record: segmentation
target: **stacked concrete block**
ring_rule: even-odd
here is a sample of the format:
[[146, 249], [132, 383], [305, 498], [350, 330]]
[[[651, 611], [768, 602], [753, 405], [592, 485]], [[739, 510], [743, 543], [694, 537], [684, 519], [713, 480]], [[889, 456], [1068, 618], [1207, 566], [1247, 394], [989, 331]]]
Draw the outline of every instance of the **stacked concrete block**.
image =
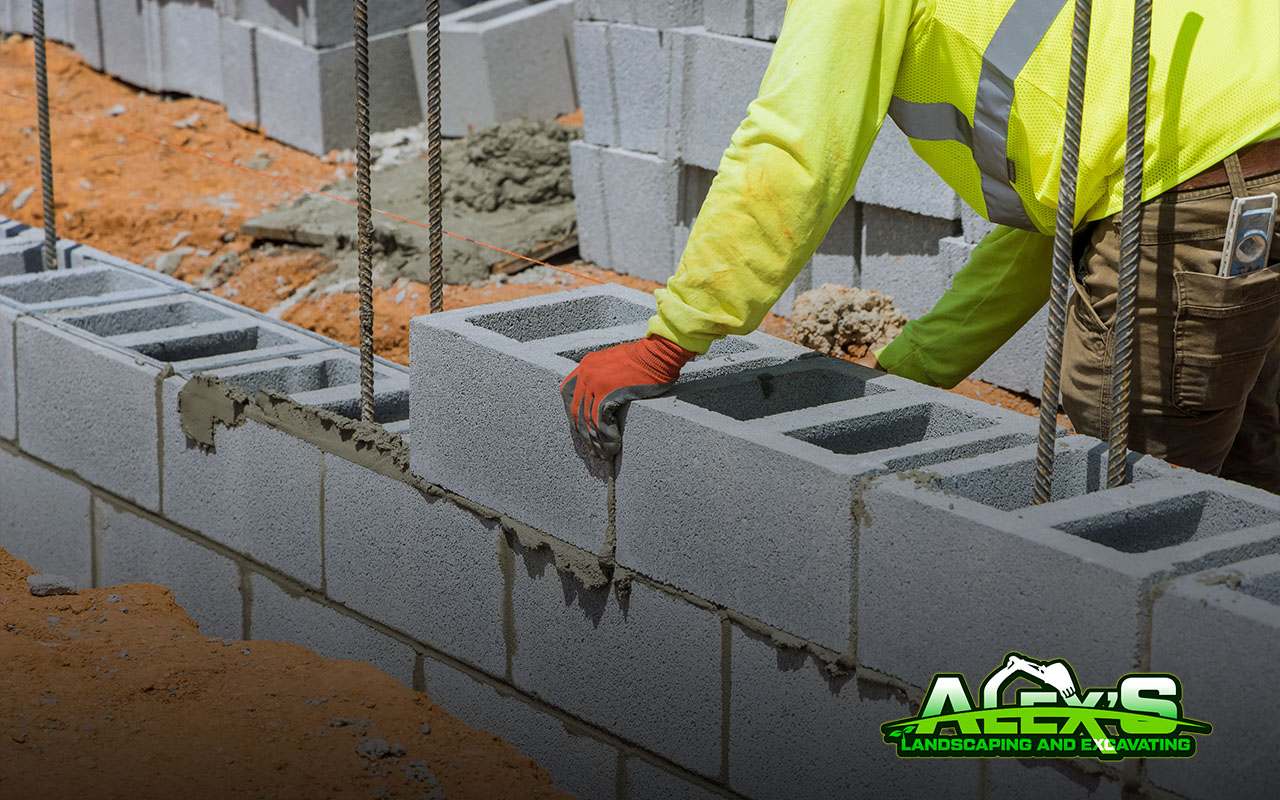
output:
[[855, 590], [856, 545], [863, 483], [873, 476], [993, 451], [1033, 440], [1033, 424], [1028, 418], [943, 393], [919, 394], [906, 383], [838, 360], [813, 357], [684, 385], [666, 397], [631, 405], [617, 483], [617, 558], [620, 564], [667, 584], [674, 585], [837, 652], [853, 654], [856, 639], [850, 609]]
[[93, 517], [94, 531], [94, 559], [97, 566], [97, 586], [144, 582], [161, 584], [172, 591], [174, 598], [197, 623], [202, 633], [208, 636], [235, 639], [243, 638], [240, 569], [234, 561], [161, 524], [158, 520], [146, 519], [108, 501], [95, 497]]
[[957, 798], [978, 796], [979, 765], [968, 759], [901, 759], [881, 741], [880, 724], [912, 715], [917, 710], [895, 690], [849, 677], [830, 678], [815, 659], [801, 651], [777, 649], [767, 638], [734, 627], [732, 633], [728, 766], [730, 787], [751, 798], [842, 797]]
[[491, 674], [503, 675], [508, 654], [503, 632], [504, 577], [499, 562], [499, 531], [494, 523], [485, 522], [445, 500], [425, 497], [417, 488], [326, 453], [324, 475], [324, 553], [326, 594], [333, 600]]
[[787, 0], [704, 0], [704, 15], [703, 22], [707, 31], [741, 37], [749, 37], [769, 41], [776, 41], [780, 34]]
[[953, 221], [878, 206], [862, 205], [861, 267], [861, 287], [881, 291], [892, 296], [898, 309], [913, 319], [928, 312], [949, 287], [953, 276], [966, 262], [970, 250], [961, 238], [949, 236], [955, 225]]
[[1037, 313], [973, 373], [974, 377], [1015, 392], [1026, 394], [1039, 399], [1042, 393], [1048, 317], [1047, 306]]
[[633, 0], [575, 0], [575, 14], [578, 19], [625, 23], [659, 29], [665, 29], [702, 24], [704, 0], [644, 0], [640, 2]]
[[[978, 681], [1010, 647], [1033, 656], [1067, 658], [1086, 684], [1102, 684], [1149, 664], [1147, 637], [1150, 602], [1160, 581], [1196, 570], [1280, 550], [1280, 499], [1268, 493], [1184, 471], [1170, 473], [1143, 459], [1132, 466], [1138, 480], [1122, 488], [1098, 491], [1097, 451], [1086, 444], [1067, 448], [1059, 463], [1059, 500], [1027, 509], [1035, 461], [1031, 447], [1007, 458], [939, 466], [913, 475], [881, 478], [863, 495], [866, 521], [859, 534], [858, 662], [921, 687], [937, 671], [960, 671]], [[922, 651], [904, 631], [930, 631], [928, 651]]]
[[[85, 0], [45, 0], [44, 7], [46, 36], [55, 41], [68, 43], [71, 39], [71, 23], [72, 7]], [[0, 0], [0, 31], [30, 35], [33, 31], [32, 0]]]
[[594, 144], [653, 154], [662, 152], [667, 131], [666, 118], [671, 65], [666, 33], [659, 29], [616, 23], [577, 21], [573, 31], [576, 48], [576, 83], [583, 112], [584, 140]]
[[184, 0], [180, 2], [166, 2], [159, 6], [160, 35], [159, 40], [161, 79], [164, 89], [218, 102], [223, 99], [220, 18], [215, 7], [215, 0]]
[[[698, 773], [715, 777], [721, 763], [721, 623], [717, 614], [637, 581], [595, 589], [585, 588], [571, 576], [558, 571], [549, 552], [521, 552], [523, 564], [516, 562], [511, 597], [515, 647], [510, 678], [513, 684], [579, 718], [584, 719]], [[563, 680], [568, 673], [577, 675], [574, 681]]]
[[1153, 611], [1151, 670], [1175, 675], [1183, 682], [1183, 716], [1208, 722], [1215, 727], [1210, 737], [1200, 737], [1195, 759], [1182, 762], [1148, 759], [1147, 776], [1153, 784], [1186, 796], [1209, 797], [1219, 795], [1225, 785], [1238, 797], [1266, 797], [1280, 781], [1280, 766], [1274, 756], [1274, 743], [1280, 734], [1272, 698], [1280, 650], [1280, 555], [1269, 555], [1187, 576], [1164, 586], [1156, 598]]
[[0, 547], [12, 555], [28, 562], [36, 571], [67, 576], [79, 587], [93, 586], [93, 570], [91, 554], [91, 498], [89, 490], [82, 484], [8, 449], [0, 448]]
[[[458, 136], [516, 118], [536, 118], [568, 113], [578, 107], [573, 78], [572, 0], [490, 0], [443, 17], [440, 23], [442, 75], [442, 129], [445, 136]], [[422, 25], [410, 31], [417, 63], [425, 81], [426, 31]], [[425, 110], [426, 82], [420, 89]]]
[[[216, 428], [212, 450], [203, 448], [188, 440], [181, 425], [180, 391], [187, 380], [181, 375], [166, 379], [161, 390], [163, 465], [163, 513], [169, 518], [255, 560], [282, 571], [305, 584], [318, 588], [322, 583], [323, 456], [319, 449], [310, 443], [251, 419], [234, 428]], [[297, 357], [268, 360], [230, 368], [209, 370], [205, 374], [250, 393], [264, 391], [284, 395], [303, 405], [325, 408], [348, 417], [359, 417], [359, 359], [345, 350], [332, 349]], [[407, 378], [398, 368], [378, 363], [375, 372], [375, 419], [383, 423], [407, 417]]]
[[19, 316], [45, 311], [156, 296], [173, 291], [168, 284], [152, 277], [140, 269], [136, 272], [94, 265], [71, 271], [60, 270], [0, 278], [0, 438], [15, 439], [17, 435], [16, 376], [14, 326]]
[[[960, 220], [963, 203], [955, 192], [927, 165], [913, 151], [908, 139], [890, 118], [886, 117], [860, 173], [854, 196], [860, 202], [943, 220]], [[954, 232], [959, 233], [958, 226], [953, 226]]]
[[[354, 37], [351, 0], [216, 0], [219, 12], [226, 18], [276, 31], [315, 49], [350, 43]], [[378, 2], [369, 2], [368, 32], [374, 35], [400, 30], [420, 22], [425, 18], [426, 4], [410, 2]], [[448, 13], [467, 3], [456, 0], [442, 0], [442, 13]]]
[[172, 370], [184, 373], [214, 366], [318, 349], [316, 340], [189, 295], [177, 294], [18, 318], [15, 326], [17, 413], [20, 440], [25, 450], [150, 510], [158, 510], [160, 501], [160, 465], [157, 439], [160, 408], [160, 380]]
[[[654, 306], [650, 295], [611, 285], [416, 318], [411, 323], [411, 359], [413, 364], [412, 465], [416, 474], [592, 552], [602, 552], [606, 545], [612, 465], [598, 461], [570, 436], [558, 384], [577, 366], [572, 357], [602, 346], [643, 337]], [[790, 358], [800, 349], [759, 333], [740, 340], [730, 340], [693, 363], [688, 372], [728, 368], [760, 358]], [[476, 457], [478, 453], [502, 453], [501, 458]]]
[[221, 100], [232, 120], [243, 125], [255, 127], [261, 123], [259, 77], [257, 65], [257, 27], [225, 16], [219, 18], [219, 74], [221, 78], [222, 94]]
[[368, 662], [409, 686], [412, 682], [416, 653], [409, 645], [369, 626], [329, 605], [255, 572], [250, 575], [247, 619], [248, 623], [247, 638], [295, 642], [328, 658]]
[[42, 263], [43, 234], [38, 230], [19, 225], [14, 225], [7, 236], [0, 240], [0, 276], [22, 275], [39, 271], [43, 268]]
[[619, 754], [615, 749], [586, 734], [577, 724], [532, 705], [515, 694], [485, 682], [435, 659], [423, 657], [426, 694], [433, 702], [469, 725], [502, 737], [547, 770], [558, 787], [580, 798], [615, 798]]

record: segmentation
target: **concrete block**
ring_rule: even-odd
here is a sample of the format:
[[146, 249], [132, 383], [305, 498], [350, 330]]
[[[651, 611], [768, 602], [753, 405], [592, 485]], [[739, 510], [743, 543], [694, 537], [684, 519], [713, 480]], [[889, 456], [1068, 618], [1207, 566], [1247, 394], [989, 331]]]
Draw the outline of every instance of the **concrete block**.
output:
[[549, 703], [703, 775], [717, 776], [721, 758], [721, 624], [717, 614], [635, 580], [621, 590], [615, 585], [593, 590], [584, 588], [574, 577], [558, 571], [549, 552], [517, 550], [512, 598], [515, 648], [510, 681]]
[[980, 769], [974, 761], [957, 759], [898, 759], [893, 749], [882, 742], [879, 725], [916, 712], [896, 691], [849, 677], [830, 679], [814, 659], [801, 651], [776, 649], [768, 640], [734, 627], [732, 632], [729, 740], [729, 783], [732, 788], [752, 798], [838, 797], [916, 798], [931, 797], [977, 797]]
[[163, 58], [163, 30], [161, 18], [161, 4], [152, 0], [97, 0], [99, 8], [96, 19], [101, 28], [100, 36], [104, 71], [131, 84], [154, 91], [164, 91]]
[[241, 22], [229, 17], [220, 17], [218, 21], [220, 41], [218, 50], [222, 92], [221, 99], [232, 121], [255, 128], [260, 122], [257, 58], [257, 29], [253, 25]]
[[1224, 786], [1230, 786], [1233, 797], [1267, 797], [1280, 780], [1280, 764], [1275, 760], [1273, 743], [1280, 734], [1280, 724], [1272, 714], [1261, 710], [1275, 708], [1278, 700], [1275, 687], [1276, 665], [1280, 655], [1280, 556], [1270, 555], [1223, 566], [1180, 579], [1165, 586], [1155, 599], [1152, 622], [1152, 671], [1174, 673], [1183, 683], [1184, 716], [1210, 722], [1215, 728], [1209, 737], [1199, 737], [1196, 758], [1186, 761], [1148, 759], [1146, 765], [1148, 778], [1153, 784], [1189, 797], [1220, 797]]
[[1042, 394], [1048, 310], [1044, 307], [994, 353], [971, 376], [1012, 391], [1027, 394], [1039, 399]]
[[[558, 386], [585, 351], [644, 336], [646, 322], [654, 307], [650, 295], [613, 284], [416, 318], [411, 322], [413, 473], [594, 553], [603, 549], [608, 518], [608, 477], [612, 468], [575, 449]], [[729, 340], [689, 366], [691, 376], [701, 370], [726, 369], [765, 357], [792, 357], [800, 348], [756, 333], [749, 337]]]
[[[151, 281], [157, 282], [168, 288], [170, 292], [192, 292], [193, 288], [190, 284], [155, 270], [135, 264], [117, 256], [112, 255], [96, 248], [62, 239], [59, 244], [60, 258], [60, 267], [66, 269], [78, 269], [88, 267], [109, 266], [121, 271], [140, 275]], [[235, 307], [243, 309], [243, 305]], [[245, 313], [251, 313], [246, 308]]]
[[[5, 0], [0, 6], [0, 31], [30, 35], [33, 34], [32, 0]], [[80, 0], [44, 0], [45, 30], [47, 38], [59, 42], [69, 42], [71, 5]]]
[[101, 17], [102, 13], [102, 0], [84, 0], [80, 2], [71, 2], [69, 6], [68, 23], [69, 27], [70, 43], [80, 57], [92, 68], [102, 70], [104, 66], [103, 52], [104, 48], [103, 33]]
[[696, 783], [659, 768], [644, 759], [629, 755], [624, 761], [626, 796], [629, 800], [719, 800], [723, 795]]
[[1121, 800], [1122, 788], [1120, 784], [1097, 774], [1089, 774], [1069, 768], [1070, 762], [1038, 761], [1022, 761], [1002, 759], [990, 759], [985, 764], [985, 794], [981, 796], [990, 800], [1023, 800], [1030, 797], [1040, 797], [1067, 800]]
[[[37, 229], [28, 228], [0, 240], [0, 276], [11, 276], [29, 274], [42, 270], [43, 233]], [[40, 198], [32, 196], [39, 203]]]
[[409, 646], [333, 608], [285, 588], [264, 575], [255, 572], [250, 575], [250, 606], [247, 638], [291, 642], [304, 646], [327, 658], [368, 662], [407, 685], [412, 683], [416, 654]]
[[482, 521], [449, 501], [427, 498], [414, 487], [331, 455], [325, 455], [324, 494], [325, 593], [333, 600], [490, 673], [503, 674], [508, 650], [503, 635], [504, 580], [499, 558], [497, 525]]
[[746, 116], [749, 104], [754, 100], [772, 52], [772, 45], [765, 42], [710, 33], [701, 28], [682, 28], [668, 32], [671, 64], [671, 82], [668, 117], [668, 134], [662, 155], [667, 159], [715, 170], [737, 127]]
[[[287, 433], [250, 420], [235, 428], [218, 428], [211, 452], [188, 441], [181, 427], [179, 397], [185, 378], [177, 376], [164, 381], [162, 392], [164, 466], [163, 509], [167, 517], [245, 555], [277, 569], [300, 582], [317, 588], [322, 585], [322, 453], [317, 447]], [[347, 416], [358, 415], [359, 359], [344, 350], [330, 350], [315, 354], [211, 370], [207, 374], [248, 391], [274, 391], [303, 404], [320, 406]], [[375, 418], [383, 422], [407, 417], [407, 378], [402, 374], [379, 364], [375, 373]]]
[[214, 6], [214, 0], [185, 0], [185, 2], [167, 2], [158, 4], [160, 56], [163, 88], [167, 91], [178, 92], [222, 103], [223, 96], [220, 18]]
[[[354, 53], [352, 44], [316, 50], [276, 31], [260, 29], [255, 33], [260, 123], [266, 135], [316, 154], [354, 145]], [[408, 32], [398, 31], [369, 38], [371, 83], [370, 108], [372, 130], [386, 130], [412, 126], [420, 121], [416, 67], [410, 51]]]
[[753, 0], [753, 25], [752, 36], [758, 39], [770, 41], [776, 41], [780, 35], [788, 0]]
[[13, 451], [0, 448], [0, 548], [27, 562], [38, 571], [65, 575], [82, 587], [91, 586], [93, 581], [90, 518], [90, 494], [86, 487]]
[[892, 296], [897, 307], [911, 318], [917, 318], [927, 313], [950, 286], [953, 275], [966, 262], [970, 248], [960, 238], [949, 236], [955, 224], [949, 221], [876, 206], [862, 206], [862, 238], [861, 279], [863, 288], [881, 291]]
[[1032, 441], [1033, 421], [941, 392], [922, 394], [885, 380], [880, 373], [833, 359], [813, 357], [685, 385], [664, 398], [632, 404], [627, 421], [627, 436], [617, 478], [617, 561], [624, 566], [839, 652], [852, 653], [854, 638], [849, 610], [855, 589], [854, 562], [861, 486], [866, 477], [888, 471], [908, 470]]
[[[572, 60], [572, 18], [569, 12], [571, 0], [490, 0], [443, 17], [440, 24], [442, 73], [442, 129], [445, 136], [458, 136], [516, 118], [551, 118], [577, 109]], [[425, 78], [426, 44], [424, 27], [418, 26], [410, 31], [416, 67], [413, 72]], [[417, 92], [425, 104], [426, 86], [422, 84]]]
[[578, 19], [585, 19], [626, 23], [648, 27], [662, 29], [703, 24], [703, 0], [645, 0], [639, 3], [632, 0], [576, 0], [575, 13]]
[[753, 33], [754, 0], [703, 0], [703, 24], [708, 32], [740, 37], [751, 37]]
[[469, 725], [502, 737], [549, 772], [556, 786], [582, 799], [614, 798], [617, 779], [618, 751], [589, 735], [581, 726], [545, 713], [505, 688], [482, 682], [441, 662], [423, 656], [426, 692], [432, 702]]
[[[961, 486], [954, 481], [964, 465], [941, 466], [913, 480], [891, 477], [876, 481], [864, 495], [866, 518], [859, 537], [858, 662], [923, 687], [936, 671], [962, 672], [979, 681], [1009, 649], [1068, 659], [1086, 684], [1101, 685], [1148, 664], [1146, 632], [1153, 587], [1170, 577], [1280, 549], [1280, 498], [1245, 487], [1184, 471], [1111, 490], [1095, 491], [1029, 509], [1000, 510], [1021, 504], [1035, 466], [1030, 449], [1024, 449], [1016, 467], [977, 469]], [[1093, 487], [1096, 457], [1076, 454], [1063, 458], [1064, 484], [1075, 490]], [[920, 636], [903, 637], [903, 631], [928, 631]], [[1142, 462], [1133, 469], [1147, 470], [1153, 462]]]
[[591, 143], [655, 154], [661, 152], [667, 132], [666, 118], [670, 64], [663, 31], [625, 24], [581, 21], [575, 24], [574, 35], [578, 44], [576, 70], [580, 101], [584, 115], [584, 138]]
[[854, 198], [861, 202], [926, 216], [949, 220], [960, 220], [962, 202], [956, 193], [912, 150], [910, 142], [891, 119], [886, 118], [880, 132], [867, 157], [855, 188]]
[[977, 244], [995, 229], [996, 225], [983, 218], [966, 203], [960, 202], [960, 216], [964, 240], [971, 244]]
[[[351, 43], [354, 37], [351, 0], [219, 0], [224, 16], [278, 31], [311, 47], [327, 47]], [[376, 0], [369, 4], [368, 30], [371, 36], [396, 31], [424, 21], [426, 13], [426, 3], [404, 2], [380, 2]], [[477, 0], [440, 0], [441, 13], [446, 15], [474, 4]]]
[[175, 599], [199, 626], [205, 636], [235, 639], [242, 638], [243, 607], [240, 589], [240, 569], [235, 562], [156, 522], [140, 517], [101, 498], [94, 498], [95, 556], [98, 567], [97, 586], [110, 586], [128, 583], [158, 583], [171, 590]]

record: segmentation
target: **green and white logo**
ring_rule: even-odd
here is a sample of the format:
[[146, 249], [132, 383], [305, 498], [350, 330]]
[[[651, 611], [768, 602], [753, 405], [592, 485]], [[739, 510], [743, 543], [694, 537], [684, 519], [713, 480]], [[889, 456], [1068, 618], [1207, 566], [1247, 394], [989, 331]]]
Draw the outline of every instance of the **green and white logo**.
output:
[[[1111, 761], [1127, 758], [1189, 758], [1196, 752], [1196, 739], [1190, 734], [1210, 734], [1210, 723], [1182, 717], [1182, 686], [1173, 674], [1145, 673], [1124, 675], [1115, 686], [1081, 690], [1071, 665], [1062, 660], [1040, 662], [1017, 653], [1008, 654], [1004, 664], [989, 674], [980, 688], [981, 705], [976, 705], [962, 674], [940, 673], [933, 677], [916, 716], [882, 724], [883, 741], [896, 747], [899, 758], [1092, 758]], [[1033, 685], [1015, 689], [1013, 702], [1005, 703], [1005, 689], [1020, 678]]]

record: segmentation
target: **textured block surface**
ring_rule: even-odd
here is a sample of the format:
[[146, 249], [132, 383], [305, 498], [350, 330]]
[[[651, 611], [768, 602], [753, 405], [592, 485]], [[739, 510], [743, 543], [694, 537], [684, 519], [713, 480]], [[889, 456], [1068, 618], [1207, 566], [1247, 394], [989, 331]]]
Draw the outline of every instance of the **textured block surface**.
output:
[[653, 28], [661, 29], [702, 24], [703, 14], [703, 0], [644, 0], [640, 3], [633, 0], [575, 0], [575, 14], [580, 19], [586, 19], [628, 23]]
[[[548, 554], [521, 552], [515, 567], [515, 582], [512, 594], [516, 646], [512, 675], [513, 683], [563, 709], [701, 773], [715, 776], [720, 762], [721, 625], [717, 615], [633, 580], [626, 592], [585, 589], [570, 576], [558, 572]], [[576, 676], [572, 682], [563, 680], [568, 673]]]
[[548, 770], [557, 786], [580, 798], [613, 798], [617, 780], [618, 752], [588, 735], [576, 725], [545, 713], [519, 698], [481, 682], [439, 661], [424, 656], [426, 692], [432, 701], [471, 726], [500, 736]]
[[927, 313], [950, 286], [953, 275], [967, 260], [969, 249], [960, 238], [950, 236], [954, 222], [878, 206], [864, 205], [862, 209], [862, 231], [861, 284], [863, 288], [881, 291], [892, 296], [897, 307], [911, 318], [917, 318]]
[[187, 2], [170, 2], [158, 4], [160, 56], [162, 65], [162, 85], [165, 90], [187, 94], [221, 103], [223, 97], [220, 19], [213, 0], [187, 0]]
[[160, 584], [172, 591], [174, 598], [195, 621], [205, 636], [235, 639], [242, 638], [242, 604], [239, 567], [232, 561], [170, 529], [138, 516], [99, 498], [94, 498], [94, 516], [98, 586], [143, 582]]
[[949, 220], [960, 219], [961, 202], [956, 194], [911, 148], [910, 142], [891, 119], [887, 117], [860, 173], [854, 196], [860, 202], [931, 217]]
[[491, 673], [503, 674], [507, 656], [503, 633], [503, 575], [498, 558], [498, 529], [447, 501], [425, 498], [417, 489], [331, 455], [326, 455], [324, 504], [326, 592], [334, 600]]
[[1097, 775], [1089, 775], [1069, 768], [1061, 762], [1043, 761], [1013, 761], [1002, 759], [992, 759], [984, 765], [986, 776], [986, 797], [990, 800], [1024, 800], [1035, 797], [1068, 800], [1122, 800], [1121, 784]]
[[627, 800], [714, 800], [723, 796], [685, 778], [663, 770], [640, 758], [628, 755], [624, 763], [626, 792]]
[[1038, 312], [974, 372], [972, 377], [980, 379], [1012, 391], [1028, 394], [1038, 399], [1042, 395], [1048, 311], [1045, 307]]
[[1273, 705], [1271, 693], [1280, 656], [1280, 555], [1248, 560], [1182, 578], [1164, 587], [1155, 601], [1153, 612], [1151, 670], [1176, 674], [1183, 684], [1184, 716], [1211, 722], [1215, 729], [1209, 737], [1199, 737], [1196, 758], [1185, 762], [1148, 760], [1148, 776], [1154, 784], [1192, 797], [1215, 797], [1228, 785], [1235, 797], [1266, 797], [1280, 781], [1280, 769], [1272, 744], [1280, 734], [1280, 726], [1273, 714], [1259, 710]]
[[574, 33], [577, 50], [576, 75], [584, 118], [584, 137], [587, 142], [653, 154], [661, 152], [667, 131], [666, 119], [671, 64], [665, 43], [669, 40], [660, 30], [623, 24], [578, 21], [575, 25]]
[[85, 487], [20, 455], [0, 448], [0, 547], [16, 557], [25, 560], [38, 572], [58, 574], [71, 578], [79, 588], [92, 586], [90, 515], [90, 495]]
[[222, 102], [231, 120], [244, 125], [257, 126], [260, 120], [257, 63], [256, 27], [225, 16], [219, 18], [220, 45], [218, 50], [220, 58], [219, 67], [222, 89]]
[[261, 574], [251, 573], [250, 580], [249, 638], [292, 642], [308, 648], [325, 657], [367, 662], [407, 685], [411, 684], [416, 655], [409, 646], [346, 615], [305, 596], [293, 593]]
[[968, 760], [902, 760], [881, 740], [880, 724], [914, 714], [916, 710], [892, 690], [850, 678], [829, 679], [814, 660], [801, 652], [775, 649], [769, 642], [734, 627], [732, 633], [732, 676], [729, 754], [730, 786], [753, 798], [836, 797], [881, 797], [906, 798], [975, 796], [979, 778], [977, 764]]
[[[312, 47], [327, 47], [350, 43], [354, 37], [350, 0], [223, 0], [229, 7], [223, 12], [234, 14], [234, 18], [259, 25], [282, 33]], [[398, 30], [420, 22], [425, 18], [426, 4], [410, 2], [378, 2], [369, 2], [368, 31], [372, 35]], [[468, 3], [457, 0], [441, 0], [441, 13], [446, 14]]]

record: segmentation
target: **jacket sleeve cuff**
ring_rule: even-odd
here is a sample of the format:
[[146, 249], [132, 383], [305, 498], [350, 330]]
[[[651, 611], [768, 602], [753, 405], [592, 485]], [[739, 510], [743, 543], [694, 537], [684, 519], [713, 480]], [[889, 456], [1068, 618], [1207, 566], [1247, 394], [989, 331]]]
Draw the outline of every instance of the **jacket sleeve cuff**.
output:
[[879, 352], [876, 357], [880, 367], [891, 374], [931, 386], [941, 386], [942, 384], [931, 376], [924, 363], [921, 351], [905, 331]]
[[688, 334], [675, 330], [659, 315], [655, 315], [649, 321], [647, 334], [660, 336], [675, 343], [685, 349], [700, 354], [705, 354], [715, 340], [722, 337], [715, 336], [692, 334]]

